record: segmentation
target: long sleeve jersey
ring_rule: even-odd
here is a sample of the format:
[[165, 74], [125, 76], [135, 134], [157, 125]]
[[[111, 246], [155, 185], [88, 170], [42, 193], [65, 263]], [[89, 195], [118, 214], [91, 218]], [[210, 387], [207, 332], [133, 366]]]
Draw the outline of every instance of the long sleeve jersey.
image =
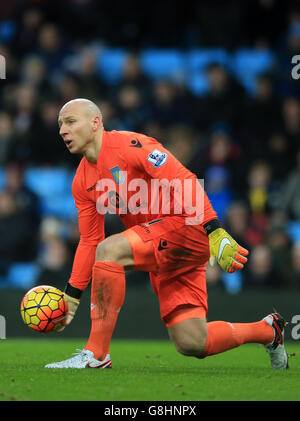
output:
[[80, 235], [80, 240], [75, 254], [71, 276], [69, 282], [77, 288], [84, 290], [89, 283], [95, 258], [96, 246], [105, 239], [104, 226], [105, 212], [118, 213], [127, 228], [166, 216], [175, 215], [191, 220], [190, 224], [203, 225], [217, 216], [208, 198], [195, 175], [182, 165], [163, 145], [153, 138], [137, 133], [122, 131], [104, 131], [100, 151], [96, 164], [90, 162], [83, 156], [76, 172], [72, 185], [72, 192], [78, 212], [78, 220]]

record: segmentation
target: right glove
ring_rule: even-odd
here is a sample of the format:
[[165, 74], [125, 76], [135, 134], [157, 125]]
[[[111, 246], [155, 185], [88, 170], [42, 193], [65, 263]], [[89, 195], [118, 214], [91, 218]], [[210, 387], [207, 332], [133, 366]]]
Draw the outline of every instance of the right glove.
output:
[[[72, 321], [77, 310], [80, 302], [80, 298], [76, 298], [70, 295], [65, 292], [64, 296], [67, 302], [68, 309], [66, 317], [63, 322], [58, 324], [56, 327], [55, 332], [60, 332], [64, 330], [71, 322]], [[78, 290], [79, 289], [72, 287], [69, 283], [66, 288], [66, 292], [67, 291], [71, 290], [76, 293], [76, 295], [80, 297], [82, 291]], [[73, 291], [76, 290], [78, 291]]]

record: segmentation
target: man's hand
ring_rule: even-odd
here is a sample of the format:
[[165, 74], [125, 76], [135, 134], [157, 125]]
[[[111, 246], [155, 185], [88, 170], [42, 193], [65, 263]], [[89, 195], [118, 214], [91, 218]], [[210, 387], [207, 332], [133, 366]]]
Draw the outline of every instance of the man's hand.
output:
[[65, 293], [64, 296], [67, 302], [68, 308], [67, 314], [66, 317], [62, 323], [57, 324], [56, 329], [55, 327], [55, 332], [60, 332], [65, 329], [65, 327], [69, 325], [73, 319], [79, 305], [80, 301], [79, 299], [75, 298], [72, 297]]
[[221, 228], [217, 228], [212, 232], [208, 235], [209, 239], [210, 257], [210, 265], [214, 266], [216, 259], [223, 270], [229, 273], [235, 272], [235, 270], [239, 270], [243, 269], [244, 265], [248, 259], [244, 256], [247, 256], [249, 252], [238, 244], [225, 230]]

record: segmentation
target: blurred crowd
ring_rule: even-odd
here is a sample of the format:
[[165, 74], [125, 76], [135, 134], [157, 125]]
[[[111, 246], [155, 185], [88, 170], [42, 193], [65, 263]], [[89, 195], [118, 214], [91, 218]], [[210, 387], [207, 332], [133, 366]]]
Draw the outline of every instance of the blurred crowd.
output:
[[[100, 106], [106, 130], [128, 130], [144, 133], [159, 140], [188, 168], [204, 181], [205, 189], [223, 225], [239, 243], [250, 250], [249, 261], [245, 271], [229, 276], [220, 272], [218, 266], [207, 268], [208, 288], [223, 288], [234, 294], [248, 287], [273, 287], [300, 288], [300, 81], [291, 77], [291, 57], [300, 52], [300, 10], [294, 2], [263, 0], [239, 2], [232, 0], [225, 3], [218, 1], [191, 2], [182, 13], [168, 0], [156, 6], [141, 4], [133, 8], [128, 4], [90, 0], [48, 1], [15, 1], [0, 6], [0, 54], [6, 58], [6, 80], [0, 80], [0, 167], [4, 173], [0, 196], [0, 286], [16, 286], [19, 282], [10, 280], [9, 274], [13, 264], [34, 263], [34, 284], [47, 283], [63, 288], [69, 276], [79, 236], [75, 212], [63, 217], [43, 208], [39, 195], [26, 181], [26, 171], [30, 168], [61, 168], [73, 175], [81, 158], [70, 154], [58, 136], [57, 116], [62, 105], [73, 98], [82, 97], [91, 99]], [[224, 65], [211, 60], [204, 70], [208, 89], [200, 94], [189, 88], [183, 77], [152, 78], [143, 68], [140, 57], [144, 48], [178, 48], [184, 51], [194, 48], [220, 47], [230, 52], [245, 46], [256, 51], [271, 51], [275, 58], [268, 70], [257, 75], [252, 91]], [[102, 47], [126, 48], [126, 55], [118, 81], [109, 82], [99, 70]], [[123, 229], [118, 218], [107, 214], [106, 233], [110, 235]], [[144, 276], [130, 273], [127, 277], [135, 284], [149, 284]], [[71, 182], [65, 188], [71, 190]]]

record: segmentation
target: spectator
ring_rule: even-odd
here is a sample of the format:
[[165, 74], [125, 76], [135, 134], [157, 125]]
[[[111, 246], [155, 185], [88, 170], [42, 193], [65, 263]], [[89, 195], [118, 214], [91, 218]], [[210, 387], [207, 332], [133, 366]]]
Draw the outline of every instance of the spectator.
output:
[[108, 131], [113, 130], [122, 130], [123, 128], [121, 119], [117, 112], [117, 108], [113, 102], [107, 99], [100, 99], [97, 101], [96, 99], [96, 102], [100, 109], [103, 117], [103, 121], [105, 121], [105, 124]]
[[71, 257], [75, 252], [78, 244], [79, 236], [78, 226], [72, 223], [68, 226], [58, 218], [51, 216], [44, 217], [40, 226], [40, 245], [38, 263], [40, 270], [39, 277], [37, 282], [46, 282], [51, 284], [51, 282], [59, 288], [63, 288], [64, 283], [70, 274], [72, 264]]
[[38, 279], [36, 284], [47, 284], [54, 285], [58, 288], [63, 290], [65, 285], [69, 278], [72, 267], [72, 265], [69, 254], [69, 251], [65, 242], [58, 237], [49, 239], [43, 244], [44, 251], [39, 264], [40, 270]]
[[297, 153], [297, 167], [293, 171], [289, 173], [285, 183], [283, 184], [281, 194], [281, 201], [279, 205], [279, 210], [285, 214], [287, 218], [292, 220], [299, 221], [300, 219], [300, 148]]
[[135, 132], [140, 131], [144, 122], [148, 116], [148, 107], [144, 104], [142, 96], [140, 92], [136, 87], [129, 85], [125, 85], [120, 89], [117, 103], [118, 117], [124, 130], [133, 131]]
[[246, 149], [248, 158], [250, 156], [252, 160], [267, 159], [268, 155], [268, 150], [266, 146], [267, 140], [271, 133], [278, 129], [279, 129], [281, 114], [281, 105], [279, 100], [275, 94], [273, 88], [271, 77], [266, 75], [262, 75], [258, 77], [256, 90], [253, 97], [248, 97], [245, 104], [243, 123], [243, 147]]
[[128, 85], [133, 86], [138, 89], [143, 98], [147, 97], [151, 94], [152, 82], [146, 75], [142, 70], [140, 60], [138, 54], [130, 53], [126, 58], [121, 78], [117, 86], [120, 87]]
[[243, 244], [244, 248], [251, 249], [251, 244], [248, 243], [247, 233], [250, 225], [250, 214], [248, 206], [244, 202], [238, 201], [233, 201], [228, 208], [225, 219], [224, 223], [225, 229], [229, 232], [231, 232], [234, 237], [239, 244]]
[[32, 86], [21, 84], [15, 87], [11, 104], [10, 109], [13, 118], [14, 130], [14, 138], [11, 146], [9, 159], [12, 161], [17, 161], [23, 164], [27, 162], [30, 156], [30, 146], [29, 142], [33, 126], [37, 116], [36, 109], [37, 108], [38, 96], [37, 92]]
[[[41, 104], [40, 111], [33, 125], [30, 135], [29, 148], [30, 146], [30, 156], [27, 160], [33, 165], [39, 166], [46, 165], [55, 166], [59, 165], [66, 166], [73, 168], [78, 165], [80, 157], [76, 156], [72, 156], [68, 151], [59, 135], [58, 130], [57, 118], [60, 107], [57, 101], [49, 100]], [[42, 139], [40, 133], [44, 133]]]
[[300, 243], [296, 243], [292, 246], [291, 255], [291, 269], [288, 274], [288, 279], [290, 287], [293, 288], [299, 289], [300, 285]]
[[224, 167], [212, 166], [206, 171], [205, 178], [205, 189], [208, 196], [216, 212], [221, 223], [223, 222], [228, 208], [232, 200], [232, 193], [229, 182], [228, 175]]
[[70, 57], [68, 61], [66, 59], [65, 64], [66, 68], [69, 70], [70, 74], [74, 75], [74, 79], [78, 81], [79, 89], [79, 96], [85, 98], [89, 98], [94, 99], [98, 97], [103, 99], [108, 97], [108, 87], [101, 78], [97, 66], [98, 55], [95, 48], [90, 47], [86, 47], [78, 51], [75, 55]]
[[241, 112], [243, 108], [245, 97], [245, 93], [243, 88], [236, 80], [232, 78], [224, 67], [218, 64], [212, 64], [207, 68], [207, 72], [209, 83], [209, 92], [203, 97], [198, 99], [198, 102], [195, 115], [195, 122], [200, 130], [207, 130], [216, 122], [223, 122], [234, 129], [238, 129], [241, 119]]
[[2, 240], [0, 243], [0, 274], [5, 276], [10, 265], [15, 262], [31, 261], [35, 259], [37, 254], [35, 236], [32, 230], [32, 221], [28, 211], [20, 206], [14, 194], [6, 190], [5, 190], [0, 193], [0, 237]]
[[177, 93], [176, 86], [169, 81], [164, 80], [160, 80], [153, 83], [153, 98], [150, 102], [151, 106], [151, 116], [148, 118], [170, 129], [170, 126], [175, 125], [179, 122], [182, 124], [189, 125], [191, 122], [191, 118], [189, 115], [189, 110], [187, 109], [186, 100], [183, 96]]
[[[275, 131], [270, 134], [266, 150], [266, 160], [268, 164], [272, 170], [272, 179], [278, 186], [280, 188], [285, 178], [287, 173], [291, 171], [294, 166], [294, 154], [288, 140], [287, 136], [281, 131]], [[284, 162], [284, 165], [281, 164]]]
[[57, 95], [59, 102], [61, 106], [70, 100], [75, 98], [80, 97], [80, 83], [79, 78], [75, 75], [70, 73], [66, 73], [60, 79], [58, 83], [55, 91]]
[[194, 156], [196, 149], [196, 141], [195, 136], [193, 132], [189, 127], [181, 126], [174, 126], [169, 130], [168, 135], [167, 141], [165, 145], [184, 166], [188, 167]]
[[41, 219], [40, 212], [40, 205], [38, 196], [25, 185], [24, 178], [24, 168], [17, 163], [11, 162], [5, 166], [5, 183], [4, 187], [5, 191], [11, 195], [16, 207], [16, 211], [20, 218], [23, 217], [28, 231], [23, 231], [28, 237], [30, 244], [27, 249], [23, 252], [24, 255], [23, 260], [33, 260], [37, 257], [39, 242], [39, 227]]
[[49, 80], [56, 81], [59, 76], [60, 78], [63, 67], [63, 61], [66, 57], [71, 51], [66, 43], [64, 42], [62, 34], [60, 30], [56, 25], [50, 23], [46, 23], [41, 26], [39, 31], [38, 38], [38, 48], [33, 52], [39, 55], [43, 60], [45, 62], [46, 70]]
[[46, 72], [45, 62], [38, 56], [31, 55], [25, 58], [22, 64], [21, 79], [23, 84], [33, 88], [35, 90], [40, 92], [42, 97], [47, 98], [51, 93], [51, 86], [48, 80], [48, 76]]
[[271, 202], [270, 186], [271, 174], [271, 169], [265, 162], [254, 162], [249, 170], [248, 179], [248, 187], [246, 199], [250, 210], [250, 218], [246, 234], [248, 243], [252, 246], [262, 245], [265, 241], [266, 235], [270, 225], [269, 216], [272, 209]]
[[272, 226], [266, 238], [266, 243], [268, 246], [272, 255], [272, 260], [274, 269], [278, 276], [281, 280], [282, 285], [287, 287], [293, 285], [293, 264], [291, 260], [291, 254], [292, 246], [291, 241], [283, 226]]
[[232, 138], [232, 134], [229, 128], [225, 124], [218, 123], [212, 127], [210, 135], [207, 140], [205, 137], [199, 138], [198, 149], [198, 153], [188, 166], [198, 177], [205, 179], [205, 188], [208, 189], [210, 199], [213, 200], [213, 194], [216, 200], [221, 200], [218, 207], [223, 219], [225, 217], [227, 209], [234, 197], [241, 197], [240, 190], [243, 194], [245, 188], [242, 177], [245, 172], [245, 165], [243, 168], [240, 153], [239, 145], [234, 142]]
[[248, 287], [264, 288], [268, 287], [269, 288], [278, 287], [282, 285], [282, 280], [279, 275], [275, 270], [273, 266], [272, 255], [269, 248], [265, 245], [260, 245], [253, 248], [250, 255], [248, 265], [244, 273], [244, 278], [245, 286]]
[[37, 8], [33, 7], [28, 8], [24, 7], [18, 10], [19, 12], [16, 17], [17, 23], [17, 30], [12, 43], [12, 46], [14, 50], [19, 57], [26, 57], [26, 55], [32, 52], [36, 47], [37, 42], [38, 38], [39, 29], [42, 23], [43, 19], [43, 15], [42, 11]]
[[[295, 150], [298, 150], [300, 142], [300, 104], [297, 98], [288, 97], [283, 102], [282, 110], [283, 132], [288, 140], [289, 147], [289, 151], [292, 157], [296, 155], [294, 155]], [[296, 160], [292, 160], [293, 165], [296, 165]]]
[[255, 214], [259, 214], [266, 215], [270, 209], [270, 195], [269, 197], [270, 190], [271, 172], [271, 168], [264, 162], [255, 162], [251, 167], [249, 171], [248, 178], [248, 184], [249, 186], [247, 195], [251, 211]]
[[40, 218], [39, 197], [33, 192], [25, 185], [24, 178], [24, 168], [18, 164], [13, 162], [11, 162], [6, 165], [5, 170], [5, 190], [12, 194], [18, 208], [27, 218], [27, 222], [32, 232], [32, 244], [37, 241], [37, 231], [39, 230]]
[[0, 165], [2, 166], [6, 164], [9, 158], [9, 156], [11, 148], [13, 141], [13, 127], [12, 120], [11, 116], [7, 113], [5, 112], [1, 112], [0, 115]]

